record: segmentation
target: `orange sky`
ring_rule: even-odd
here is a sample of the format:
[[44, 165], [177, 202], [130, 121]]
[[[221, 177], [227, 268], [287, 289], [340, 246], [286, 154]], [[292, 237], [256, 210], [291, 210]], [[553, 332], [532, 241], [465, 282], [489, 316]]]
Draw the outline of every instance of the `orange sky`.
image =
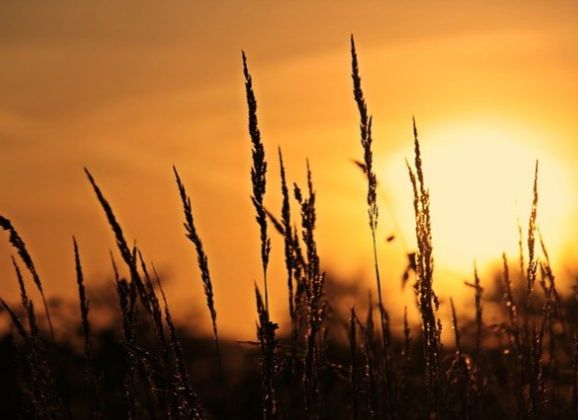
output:
[[[356, 111], [351, 92], [348, 38], [353, 31], [357, 38], [364, 89], [374, 120], [376, 166], [388, 204], [382, 200], [381, 235], [386, 236], [393, 228], [389, 203], [411, 248], [413, 241], [409, 180], [403, 169], [403, 157], [411, 157], [411, 114], [417, 115], [431, 181], [437, 269], [443, 290], [459, 296], [473, 257], [487, 263], [504, 249], [513, 252], [517, 215], [526, 223], [534, 158], [543, 161], [541, 224], [547, 240], [561, 258], [561, 271], [575, 246], [576, 182], [578, 78], [578, 4], [572, 1], [452, 1], [362, 2], [330, 1], [284, 3], [232, 1], [207, 4], [199, 2], [101, 2], [90, 6], [71, 1], [55, 1], [43, 4], [3, 0], [0, 9], [0, 213], [11, 218], [30, 247], [50, 296], [75, 295], [70, 235], [78, 235], [89, 282], [105, 281], [110, 275], [108, 252], [115, 243], [81, 169], [89, 166], [114, 208], [129, 238], [136, 238], [147, 256], [170, 277], [169, 296], [184, 323], [188, 314], [201, 312], [204, 325], [207, 318], [193, 251], [183, 234], [181, 210], [170, 165], [177, 164], [192, 197], [196, 221], [209, 255], [221, 327], [230, 337], [251, 338], [254, 332], [253, 280], [260, 279], [258, 234], [249, 197], [250, 142], [247, 133], [240, 50], [247, 51], [258, 98], [260, 123], [270, 165], [268, 206], [279, 209], [277, 146], [284, 148], [289, 178], [303, 181], [305, 157], [311, 160], [318, 195], [320, 256], [327, 269], [372, 286], [364, 181], [349, 159], [361, 157]], [[402, 256], [400, 245], [382, 243], [380, 257], [389, 285], [384, 302], [397, 306]], [[286, 312], [281, 242], [274, 236], [271, 292], [274, 297], [273, 318], [282, 319]], [[10, 250], [5, 240], [0, 242], [0, 296], [13, 296], [17, 288], [9, 264]]]

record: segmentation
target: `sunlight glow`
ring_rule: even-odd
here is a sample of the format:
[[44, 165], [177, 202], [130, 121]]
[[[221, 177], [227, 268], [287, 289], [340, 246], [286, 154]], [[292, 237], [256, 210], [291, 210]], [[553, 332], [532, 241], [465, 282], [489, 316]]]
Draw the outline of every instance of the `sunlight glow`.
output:
[[[490, 126], [479, 122], [464, 125], [441, 125], [431, 132], [424, 132], [421, 139], [426, 182], [430, 189], [434, 251], [437, 267], [442, 269], [457, 270], [464, 274], [471, 273], [472, 262], [475, 258], [482, 266], [496, 260], [504, 250], [513, 258], [518, 258], [518, 219], [522, 227], [525, 240], [532, 195], [533, 172], [535, 160], [539, 159], [539, 194], [538, 223], [552, 255], [558, 254], [568, 238], [567, 225], [573, 211], [572, 194], [574, 187], [570, 173], [561, 160], [548, 153], [546, 138], [541, 138], [537, 131], [522, 131], [513, 126]], [[403, 157], [412, 158], [413, 152], [404, 151], [403, 155], [397, 154], [385, 163], [383, 174], [388, 195], [395, 198], [394, 207], [401, 218], [402, 229], [407, 238], [413, 240], [413, 215], [411, 207], [411, 190]], [[402, 197], [406, 202], [399, 202]]]

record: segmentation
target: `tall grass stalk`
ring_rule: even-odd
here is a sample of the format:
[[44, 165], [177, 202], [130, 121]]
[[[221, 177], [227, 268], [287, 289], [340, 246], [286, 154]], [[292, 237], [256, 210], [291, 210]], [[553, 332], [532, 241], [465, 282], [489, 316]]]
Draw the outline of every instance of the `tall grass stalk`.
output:
[[369, 223], [371, 234], [374, 268], [377, 290], [378, 305], [379, 309], [383, 343], [385, 355], [386, 403], [387, 411], [387, 416], [391, 417], [395, 416], [395, 409], [393, 379], [393, 373], [391, 363], [388, 356], [388, 351], [390, 345], [386, 332], [385, 308], [383, 304], [382, 295], [381, 278], [378, 258], [377, 241], [376, 237], [377, 231], [379, 211], [376, 192], [377, 186], [377, 178], [374, 171], [373, 164], [373, 154], [372, 145], [373, 141], [372, 132], [372, 118], [368, 112], [367, 106], [362, 89], [357, 54], [353, 34], [350, 39], [351, 47], [351, 58], [353, 89], [354, 99], [358, 108], [360, 119], [360, 139], [363, 151], [364, 160], [363, 163], [367, 181], [367, 203]]
[[257, 111], [257, 103], [253, 88], [252, 78], [248, 68], [246, 55], [242, 51], [243, 71], [245, 81], [246, 97], [248, 108], [248, 127], [252, 145], [252, 165], [251, 172], [252, 190], [253, 194], [251, 199], [256, 211], [256, 220], [260, 228], [261, 250], [261, 258], [263, 274], [263, 284], [265, 296], [265, 308], [269, 312], [269, 299], [267, 279], [267, 270], [271, 246], [267, 230], [267, 219], [263, 201], [266, 190], [266, 179], [267, 165], [264, 146], [261, 139], [261, 134], [258, 126]]
[[264, 205], [264, 197], [266, 190], [266, 180], [267, 164], [265, 156], [265, 151], [258, 125], [257, 110], [257, 103], [253, 87], [253, 82], [249, 71], [246, 54], [242, 50], [242, 60], [247, 104], [248, 108], [248, 128], [252, 146], [252, 161], [251, 174], [252, 194], [251, 199], [256, 212], [256, 220], [260, 230], [261, 252], [261, 261], [263, 276], [264, 301], [258, 288], [255, 284], [256, 303], [259, 320], [257, 327], [257, 336], [260, 343], [262, 372], [262, 389], [263, 419], [268, 420], [278, 416], [278, 406], [275, 386], [277, 366], [277, 341], [275, 335], [277, 324], [271, 321], [270, 313], [267, 270], [271, 248], [270, 239], [268, 235], [267, 214]]
[[416, 124], [414, 117], [413, 122], [414, 148], [414, 169], [406, 162], [413, 190], [414, 200], [414, 208], [416, 227], [416, 239], [418, 246], [416, 261], [417, 280], [416, 287], [418, 306], [421, 315], [424, 341], [424, 354], [426, 373], [426, 387], [431, 415], [440, 418], [442, 407], [443, 385], [440, 371], [441, 343], [441, 325], [436, 318], [436, 313], [439, 307], [439, 302], [433, 288], [433, 272], [434, 268], [429, 191], [425, 185], [420, 146]]

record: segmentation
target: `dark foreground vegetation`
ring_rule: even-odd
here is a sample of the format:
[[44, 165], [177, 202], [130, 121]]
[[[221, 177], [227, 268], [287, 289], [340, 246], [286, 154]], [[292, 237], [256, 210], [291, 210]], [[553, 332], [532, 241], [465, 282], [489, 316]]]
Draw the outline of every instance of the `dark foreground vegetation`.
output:
[[[311, 168], [307, 165], [307, 185], [289, 184], [279, 149], [282, 207], [279, 213], [263, 206], [268, 178], [266, 155], [257, 121], [257, 104], [245, 54], [243, 61], [253, 165], [251, 169], [252, 197], [261, 245], [262, 281], [255, 285], [256, 335], [254, 343], [220, 341], [209, 262], [195, 224], [191, 201], [175, 167], [174, 176], [183, 207], [185, 233], [196, 256], [212, 327], [212, 338], [197, 338], [174, 324], [160, 276], [138, 247], [129, 244], [112, 208], [91, 173], [85, 172], [115, 237], [119, 257], [111, 257], [118, 325], [94, 332], [79, 248], [73, 241], [80, 314], [75, 326], [81, 345], [57, 339], [41, 279], [25, 244], [10, 220], [0, 215], [0, 226], [15, 249], [14, 272], [22, 293], [19, 304], [1, 301], [3, 313], [11, 319], [11, 331], [0, 340], [0, 418], [88, 418], [92, 419], [195, 418], [335, 419], [400, 418], [576, 418], [578, 414], [578, 348], [575, 294], [560, 293], [537, 223], [538, 201], [538, 163], [535, 167], [532, 204], [526, 228], [520, 228], [520, 253], [511, 263], [503, 254], [503, 267], [492, 288], [483, 289], [476, 269], [467, 285], [472, 292], [472, 313], [457, 313], [452, 300], [440, 302], [435, 291], [429, 192], [414, 120], [414, 162], [408, 163], [409, 185], [413, 188], [417, 251], [408, 255], [408, 269], [403, 278], [414, 287], [421, 328], [411, 330], [405, 312], [402, 335], [393, 334], [387, 309], [383, 305], [377, 234], [379, 215], [372, 150], [372, 121], [363, 94], [353, 38], [351, 42], [353, 93], [360, 117], [360, 136], [363, 158], [359, 163], [367, 182], [368, 238], [373, 244], [375, 290], [344, 313], [339, 304], [339, 284], [326, 276], [319, 258], [315, 239], [316, 199]], [[270, 318], [268, 275], [271, 234], [283, 235], [286, 275], [282, 281], [287, 283], [289, 328], [281, 333], [276, 320]], [[490, 304], [501, 309], [503, 322], [489, 324], [483, 310]], [[450, 347], [441, 343], [442, 328], [453, 330], [454, 341]], [[440, 304], [451, 307], [451, 322], [440, 321]], [[42, 298], [39, 306], [30, 297], [26, 287], [35, 287]]]

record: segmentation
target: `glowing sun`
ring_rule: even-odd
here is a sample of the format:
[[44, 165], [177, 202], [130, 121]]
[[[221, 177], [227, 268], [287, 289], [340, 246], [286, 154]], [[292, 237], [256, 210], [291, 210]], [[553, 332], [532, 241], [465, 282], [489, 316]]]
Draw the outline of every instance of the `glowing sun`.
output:
[[[426, 182], [430, 189], [433, 238], [437, 268], [464, 273], [470, 272], [474, 258], [482, 265], [498, 258], [503, 250], [516, 258], [518, 254], [518, 220], [526, 234], [531, 202], [535, 160], [539, 160], [539, 173], [538, 184], [539, 194], [538, 223], [552, 254], [560, 251], [568, 237], [568, 223], [573, 213], [574, 203], [573, 195], [574, 187], [570, 170], [549, 151], [547, 140], [532, 132], [518, 130], [514, 127], [500, 127], [490, 128], [481, 124], [441, 126], [430, 132], [424, 129], [421, 140]], [[414, 239], [411, 189], [403, 158], [411, 159], [413, 150], [407, 149], [390, 157], [382, 166], [383, 189], [400, 222], [403, 235], [410, 240]]]

